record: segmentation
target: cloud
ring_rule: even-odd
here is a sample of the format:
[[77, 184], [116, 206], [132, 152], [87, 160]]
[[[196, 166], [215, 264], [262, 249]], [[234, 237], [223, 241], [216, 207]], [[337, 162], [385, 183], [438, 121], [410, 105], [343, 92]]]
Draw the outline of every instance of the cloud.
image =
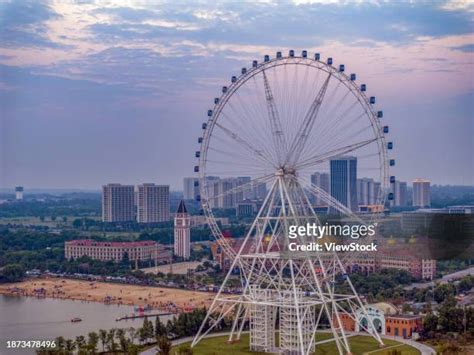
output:
[[451, 49], [460, 51], [465, 52], [474, 52], [474, 44], [468, 44], [464, 45], [455, 47], [451, 47]]
[[0, 3], [0, 40], [1, 46], [5, 48], [14, 47], [33, 47], [56, 48], [64, 47], [51, 41], [48, 36], [46, 21], [60, 17], [60, 15], [55, 12], [46, 4], [34, 1], [13, 1], [9, 2], [4, 2]]

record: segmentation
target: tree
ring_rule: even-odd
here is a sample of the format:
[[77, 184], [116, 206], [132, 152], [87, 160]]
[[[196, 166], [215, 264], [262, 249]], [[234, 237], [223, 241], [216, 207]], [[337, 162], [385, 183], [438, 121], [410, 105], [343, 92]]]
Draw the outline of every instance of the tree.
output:
[[120, 349], [122, 352], [127, 353], [128, 351], [128, 343], [129, 343], [126, 337], [125, 336], [125, 330], [123, 329], [117, 329], [116, 333], [116, 337], [119, 341]]
[[107, 331], [103, 329], [100, 329], [99, 332], [99, 336], [102, 346], [102, 350], [105, 351], [105, 347], [107, 343]]
[[427, 314], [423, 321], [423, 330], [426, 332], [434, 332], [437, 330], [438, 322], [438, 318], [435, 314], [431, 313], [430, 313], [428, 314]]
[[9, 264], [5, 266], [0, 270], [0, 282], [14, 282], [21, 281], [23, 278], [25, 274], [24, 269], [20, 264]]
[[165, 336], [161, 336], [158, 340], [157, 344], [158, 350], [157, 355], [169, 355], [171, 350], [172, 345], [169, 339]]
[[67, 339], [65, 343], [65, 349], [67, 353], [71, 353], [75, 350], [76, 346], [75, 342], [71, 339]]
[[56, 347], [57, 350], [61, 351], [65, 349], [65, 342], [66, 342], [64, 337], [60, 336], [55, 339]]
[[84, 347], [86, 343], [85, 341], [85, 337], [81, 335], [82, 336], [77, 336], [76, 339], [76, 344], [78, 348], [78, 350], [82, 350]]
[[89, 350], [93, 352], [94, 354], [97, 350], [97, 346], [99, 341], [99, 335], [95, 332], [90, 332], [88, 335], [88, 342]]
[[155, 337], [157, 338], [166, 334], [166, 328], [164, 324], [161, 321], [158, 315], [155, 320]]
[[442, 303], [447, 298], [450, 296], [454, 296], [455, 294], [455, 288], [453, 285], [449, 284], [441, 284], [436, 287], [434, 291], [434, 300], [438, 303]]
[[115, 334], [116, 330], [115, 328], [111, 328], [107, 334], [107, 344], [108, 350], [113, 352], [116, 351], [117, 344], [116, 344], [114, 340], [115, 338]]

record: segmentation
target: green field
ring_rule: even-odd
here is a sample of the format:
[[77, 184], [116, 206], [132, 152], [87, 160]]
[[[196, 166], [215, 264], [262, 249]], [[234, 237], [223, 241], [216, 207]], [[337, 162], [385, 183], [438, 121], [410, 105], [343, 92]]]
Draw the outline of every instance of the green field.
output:
[[[232, 344], [227, 344], [227, 336], [208, 338], [201, 341], [193, 350], [193, 355], [216, 355], [223, 354], [230, 355], [253, 354], [265, 354], [257, 352], [249, 352], [248, 347], [249, 338], [248, 334], [243, 334], [240, 342]], [[401, 351], [402, 355], [419, 355], [419, 351], [407, 345], [402, 344], [392, 340], [384, 340], [387, 349], [380, 349], [377, 342], [373, 338], [366, 336], [355, 336], [348, 339], [353, 355], [361, 355], [367, 353], [381, 355], [388, 355], [390, 351], [395, 350]], [[338, 354], [336, 346], [334, 342], [330, 342], [317, 345], [315, 355], [329, 355]], [[317, 341], [321, 341], [332, 337], [332, 334], [326, 333], [317, 333]], [[173, 348], [171, 353], [174, 354], [177, 349], [181, 346], [190, 344], [187, 343]]]

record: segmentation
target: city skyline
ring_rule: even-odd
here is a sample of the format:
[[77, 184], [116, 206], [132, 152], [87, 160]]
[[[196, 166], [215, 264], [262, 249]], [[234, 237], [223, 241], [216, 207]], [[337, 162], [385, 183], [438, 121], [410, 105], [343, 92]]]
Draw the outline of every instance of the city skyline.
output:
[[137, 181], [159, 181], [177, 190], [183, 177], [192, 176], [197, 138], [201, 133], [200, 126], [221, 86], [230, 82], [230, 74], [268, 54], [273, 57], [277, 50], [306, 50], [310, 53], [320, 52], [323, 58], [333, 57], [336, 64], [343, 63], [367, 84], [369, 92], [375, 94], [384, 111], [384, 120], [391, 128], [390, 134], [396, 144], [394, 173], [400, 180], [411, 181], [420, 176], [428, 178], [435, 184], [474, 185], [473, 158], [472, 91], [472, 55], [474, 40], [472, 33], [472, 5], [467, 2], [448, 2], [432, 4], [387, 3], [359, 4], [298, 1], [286, 4], [260, 4], [244, 6], [238, 4], [140, 5], [109, 5], [20, 2], [0, 2], [0, 23], [2, 41], [0, 48], [0, 106], [2, 110], [0, 157], [0, 187], [29, 186], [37, 188], [65, 188], [96, 189], [106, 181], [119, 181], [126, 185]]

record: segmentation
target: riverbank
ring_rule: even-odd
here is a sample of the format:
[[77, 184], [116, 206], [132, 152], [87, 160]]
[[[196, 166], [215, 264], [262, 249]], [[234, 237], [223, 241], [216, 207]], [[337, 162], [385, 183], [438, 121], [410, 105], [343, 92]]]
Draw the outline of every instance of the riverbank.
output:
[[20, 296], [77, 300], [87, 302], [97, 302], [109, 304], [128, 305], [142, 307], [146, 305], [153, 309], [175, 313], [190, 310], [194, 308], [208, 306], [212, 300], [214, 294], [203, 292], [165, 288], [97, 282], [84, 281], [61, 278], [40, 278], [27, 280], [22, 282], [0, 285], [0, 294], [14, 296]]

